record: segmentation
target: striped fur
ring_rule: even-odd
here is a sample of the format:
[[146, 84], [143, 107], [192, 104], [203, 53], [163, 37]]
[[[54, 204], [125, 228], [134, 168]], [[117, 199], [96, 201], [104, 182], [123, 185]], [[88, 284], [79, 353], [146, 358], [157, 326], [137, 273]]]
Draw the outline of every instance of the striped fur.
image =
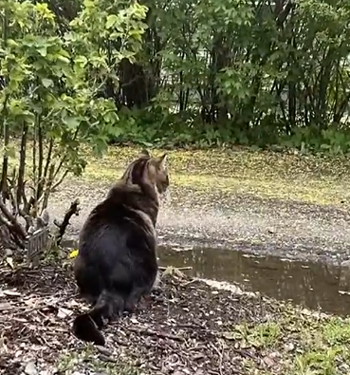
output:
[[159, 207], [159, 194], [163, 194], [169, 186], [169, 181], [166, 163], [166, 153], [161, 157], [151, 157], [148, 152], [143, 154], [130, 164], [121, 178], [112, 188], [105, 199], [92, 210], [81, 231], [79, 241], [79, 253], [74, 264], [74, 273], [80, 291], [92, 304], [92, 310], [75, 318], [73, 325], [73, 330], [76, 336], [83, 340], [90, 341], [102, 345], [106, 342], [100, 330], [104, 324], [104, 319], [110, 319], [115, 315], [121, 315], [125, 310], [131, 312], [142, 296], [149, 294], [157, 282], [158, 267], [156, 253], [157, 241], [155, 229]]

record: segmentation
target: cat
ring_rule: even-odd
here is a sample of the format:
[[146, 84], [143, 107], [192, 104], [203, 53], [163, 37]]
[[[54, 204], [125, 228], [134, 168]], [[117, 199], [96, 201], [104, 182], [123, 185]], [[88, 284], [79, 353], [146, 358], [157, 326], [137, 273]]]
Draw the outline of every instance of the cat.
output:
[[165, 194], [169, 186], [169, 181], [166, 152], [162, 157], [152, 157], [148, 151], [144, 150], [139, 157], [130, 164], [121, 178], [111, 189], [106, 198], [92, 210], [82, 228], [79, 240], [79, 253], [74, 263], [74, 275], [81, 294], [94, 306], [90, 311], [75, 318], [73, 325], [73, 331], [77, 337], [85, 341], [91, 341], [99, 345], [104, 345], [105, 341], [100, 331], [104, 323], [104, 319], [110, 320], [114, 316], [120, 316], [125, 310], [132, 312], [142, 296], [147, 296], [158, 281], [158, 268], [156, 251], [157, 239], [155, 228], [159, 209], [159, 197]]

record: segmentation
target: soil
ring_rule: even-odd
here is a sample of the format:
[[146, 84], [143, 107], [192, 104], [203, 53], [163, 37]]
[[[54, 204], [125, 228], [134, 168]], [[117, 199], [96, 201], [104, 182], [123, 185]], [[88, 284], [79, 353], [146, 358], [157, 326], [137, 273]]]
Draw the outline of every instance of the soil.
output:
[[[204, 192], [188, 187], [172, 185], [170, 197], [160, 210], [158, 225], [160, 244], [179, 247], [218, 247], [264, 255], [275, 255], [296, 260], [324, 261], [338, 263], [349, 259], [350, 237], [347, 205], [327, 206], [289, 200], [266, 199], [246, 194], [233, 194], [214, 189]], [[68, 237], [76, 239], [80, 229], [89, 212], [106, 194], [112, 183], [98, 183], [88, 182], [88, 188], [83, 180], [73, 180], [63, 185], [60, 190], [52, 195], [50, 210], [52, 218], [61, 218], [73, 198], [79, 197], [82, 209], [79, 216], [73, 218], [67, 233]]]
[[0, 325], [2, 345], [0, 355], [0, 374], [14, 375], [19, 374], [35, 375], [62, 374], [174, 374], [178, 375], [193, 374], [243, 374], [246, 360], [253, 361], [258, 369], [272, 370], [278, 373], [279, 361], [268, 357], [270, 353], [259, 347], [242, 345], [230, 336], [233, 325], [243, 323], [257, 323], [276, 318], [281, 309], [279, 303], [258, 296], [242, 294], [228, 290], [218, 290], [198, 280], [190, 279], [180, 272], [163, 272], [160, 294], [152, 296], [152, 301], [144, 301], [133, 315], [124, 317], [104, 330], [107, 345], [103, 347], [94, 347], [81, 342], [73, 336], [70, 330], [71, 323], [75, 315], [88, 307], [76, 297], [75, 284], [71, 276], [71, 266], [45, 265], [38, 270], [26, 268], [19, 268], [15, 272], [4, 266], [0, 270], [0, 279], [2, 283], [0, 308], [1, 312]]

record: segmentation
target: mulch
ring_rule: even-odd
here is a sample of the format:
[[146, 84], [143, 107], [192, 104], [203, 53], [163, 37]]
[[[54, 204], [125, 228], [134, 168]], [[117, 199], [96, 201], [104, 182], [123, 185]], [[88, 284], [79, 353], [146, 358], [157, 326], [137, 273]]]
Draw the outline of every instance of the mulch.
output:
[[278, 365], [262, 348], [242, 345], [241, 341], [236, 341], [230, 334], [236, 324], [254, 324], [272, 319], [280, 311], [278, 304], [267, 300], [262, 297], [235, 293], [231, 291], [213, 288], [202, 281], [190, 278], [179, 272], [163, 272], [160, 292], [153, 295], [151, 299], [143, 301], [133, 315], [124, 317], [103, 329], [106, 340], [105, 347], [97, 347], [79, 341], [71, 332], [73, 317], [89, 307], [78, 297], [70, 266], [46, 264], [37, 269], [23, 267], [13, 271], [7, 265], [0, 266], [0, 374], [13, 375], [19, 374], [36, 375], [71, 374], [141, 374], [208, 375], [245, 374], [245, 366], [247, 362], [254, 363], [257, 369], [278, 372]]

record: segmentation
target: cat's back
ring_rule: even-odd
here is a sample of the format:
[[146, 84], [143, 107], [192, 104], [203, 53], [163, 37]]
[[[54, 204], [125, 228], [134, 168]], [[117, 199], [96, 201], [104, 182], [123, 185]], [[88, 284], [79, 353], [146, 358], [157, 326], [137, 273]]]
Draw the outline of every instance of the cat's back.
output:
[[97, 236], [98, 232], [112, 227], [115, 229], [118, 227], [123, 225], [127, 218], [129, 213], [128, 207], [124, 205], [120, 202], [116, 201], [108, 197], [103, 201], [98, 204], [90, 213], [85, 222], [82, 228], [80, 235], [81, 238]]
[[139, 201], [140, 191], [129, 190], [129, 187], [121, 187], [117, 185], [112, 188], [105, 199], [96, 206], [90, 213], [84, 224], [80, 233], [80, 244], [85, 248], [84, 244], [103, 240], [106, 236], [116, 238], [123, 237], [127, 237], [138, 234], [142, 236], [145, 231], [152, 231], [153, 226], [151, 220], [147, 217], [139, 206]]

